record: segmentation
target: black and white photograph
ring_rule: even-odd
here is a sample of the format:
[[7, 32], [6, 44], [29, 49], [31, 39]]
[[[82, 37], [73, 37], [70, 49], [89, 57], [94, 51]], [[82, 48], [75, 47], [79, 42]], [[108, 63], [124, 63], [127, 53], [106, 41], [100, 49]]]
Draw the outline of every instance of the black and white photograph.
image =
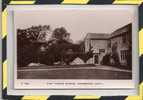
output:
[[109, 9], [97, 9], [93, 10], [85, 9], [56, 9], [58, 10], [28, 11], [24, 11], [14, 12], [14, 25], [16, 34], [17, 44], [17, 59], [16, 74], [17, 79], [56, 79], [75, 79], [112, 80], [128, 80], [132, 79], [132, 22], [133, 24], [132, 12], [128, 11]]

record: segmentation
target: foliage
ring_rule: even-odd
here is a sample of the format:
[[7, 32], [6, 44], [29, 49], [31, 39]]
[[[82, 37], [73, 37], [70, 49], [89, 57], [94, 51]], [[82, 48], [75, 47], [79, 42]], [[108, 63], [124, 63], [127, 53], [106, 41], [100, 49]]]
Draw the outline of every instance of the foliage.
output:
[[32, 27], [25, 29], [17, 29], [17, 55], [18, 59], [17, 60], [18, 66], [23, 66], [23, 67], [27, 65], [31, 62], [37, 62], [37, 57], [36, 59], [37, 54], [37, 50], [39, 46], [39, 44], [35, 44], [34, 41], [37, 41], [37, 39], [40, 33], [40, 31], [46, 27], [47, 27], [48, 30], [49, 26], [32, 26]]
[[[74, 44], [71, 42], [70, 35], [64, 27], [56, 28], [53, 30], [51, 38], [47, 41], [40, 42], [38, 39], [40, 35], [40, 32], [46, 29], [49, 30], [50, 28], [50, 26], [46, 26], [46, 25], [44, 26], [33, 26], [29, 28], [25, 29], [18, 29], [17, 32], [18, 41], [17, 43], [18, 47], [17, 51], [18, 55], [18, 65], [21, 66], [26, 66], [31, 62], [38, 62], [43, 64], [52, 65], [57, 62], [60, 62], [60, 64], [65, 64], [63, 63], [69, 64], [77, 57], [81, 58], [84, 62], [85, 62], [94, 55], [92, 53], [91, 51], [86, 53], [84, 51], [84, 41], [80, 41], [78, 44]], [[45, 35], [43, 35], [43, 36], [39, 38], [45, 38]]]
[[57, 28], [53, 31], [52, 38], [55, 38], [60, 40], [65, 38], [64, 37], [67, 35], [67, 30], [63, 27], [59, 27], [61, 28]]

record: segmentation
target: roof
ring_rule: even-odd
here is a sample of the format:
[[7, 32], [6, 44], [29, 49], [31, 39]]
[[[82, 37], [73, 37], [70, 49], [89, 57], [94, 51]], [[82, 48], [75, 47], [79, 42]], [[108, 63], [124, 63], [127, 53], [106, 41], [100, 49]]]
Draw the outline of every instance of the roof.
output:
[[125, 34], [123, 33], [127, 32], [131, 30], [131, 25], [133, 24], [129, 23], [131, 24], [128, 24], [118, 29], [113, 32], [112, 33], [110, 38], [120, 35]]
[[89, 33], [86, 35], [86, 39], [108, 39], [110, 36], [110, 34], [97, 33]]
[[104, 40], [108, 39], [113, 38], [113, 37], [121, 35], [125, 33], [126, 32], [131, 31], [131, 24], [132, 23], [128, 24], [116, 30], [110, 34], [104, 33], [88, 33], [85, 38], [86, 39], [106, 39]]

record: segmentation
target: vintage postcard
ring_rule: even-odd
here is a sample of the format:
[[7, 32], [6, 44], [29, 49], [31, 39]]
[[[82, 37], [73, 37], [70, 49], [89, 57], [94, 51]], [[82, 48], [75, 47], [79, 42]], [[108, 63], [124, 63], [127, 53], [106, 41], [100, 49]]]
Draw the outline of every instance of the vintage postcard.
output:
[[14, 36], [15, 40], [14, 45], [15, 50], [14, 51], [15, 58], [14, 61], [14, 89], [45, 89], [50, 90], [54, 89], [63, 90], [74, 90], [81, 89], [85, 90], [108, 89], [134, 89], [137, 81], [138, 80], [135, 74], [138, 69], [138, 64], [136, 59], [137, 57], [137, 53], [135, 49], [137, 44], [137, 15], [135, 7], [129, 6], [129, 8], [125, 8], [124, 6], [103, 6], [98, 5], [94, 6], [64, 6], [66, 7], [58, 6], [53, 6], [36, 9], [34, 7], [28, 8], [20, 6], [19, 9], [14, 10], [11, 14], [13, 21], [13, 30], [15, 34]]

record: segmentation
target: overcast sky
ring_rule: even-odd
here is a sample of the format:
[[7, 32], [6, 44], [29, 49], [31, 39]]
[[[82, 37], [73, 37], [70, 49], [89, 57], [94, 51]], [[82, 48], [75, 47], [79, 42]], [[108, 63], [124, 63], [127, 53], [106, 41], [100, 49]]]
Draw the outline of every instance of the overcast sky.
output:
[[16, 30], [18, 28], [24, 29], [25, 28], [31, 27], [33, 24], [34, 26], [41, 25], [50, 25], [52, 29], [55, 29], [57, 27], [65, 27], [70, 34], [71, 32], [71, 38], [74, 42], [84, 38], [85, 37], [87, 33], [107, 33], [109, 34], [119, 28], [133, 21], [134, 15], [133, 11], [124, 10], [120, 9], [120, 10], [111, 9], [101, 10], [103, 9], [91, 10], [83, 10], [77, 9], [73, 10], [55, 10], [37, 11], [39, 10], [33, 11], [27, 11], [15, 12], [14, 18]]

